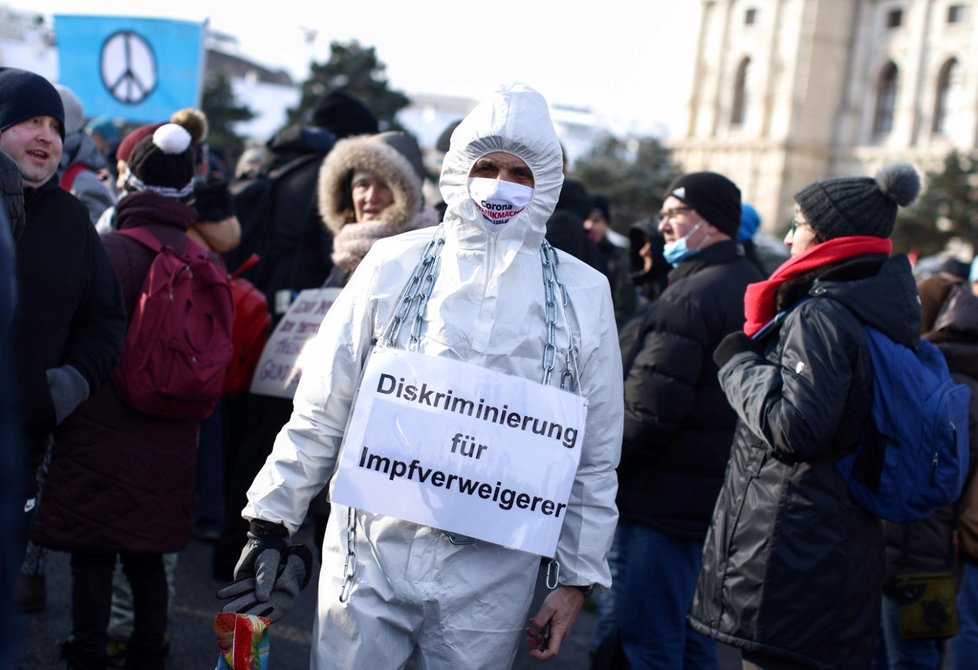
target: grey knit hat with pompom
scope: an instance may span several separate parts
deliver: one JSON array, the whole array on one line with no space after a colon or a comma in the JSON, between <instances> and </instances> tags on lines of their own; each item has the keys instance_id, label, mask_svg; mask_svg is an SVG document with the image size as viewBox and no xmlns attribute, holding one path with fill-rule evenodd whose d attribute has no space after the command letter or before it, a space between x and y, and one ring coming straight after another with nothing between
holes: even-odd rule
<instances>
[{"instance_id":1,"label":"grey knit hat with pompom","mask_svg":"<svg viewBox=\"0 0 978 670\"><path fill-rule=\"evenodd\" d=\"M918 173L911 164L903 162L893 162L883 166L874 178L867 177L837 178L815 182L796 193L794 197L805 217L822 241L845 236L871 236L886 238L890 236L894 227L898 206L908 207L917 197L921 188L921 181Z\"/></svg>"}]
</instances>

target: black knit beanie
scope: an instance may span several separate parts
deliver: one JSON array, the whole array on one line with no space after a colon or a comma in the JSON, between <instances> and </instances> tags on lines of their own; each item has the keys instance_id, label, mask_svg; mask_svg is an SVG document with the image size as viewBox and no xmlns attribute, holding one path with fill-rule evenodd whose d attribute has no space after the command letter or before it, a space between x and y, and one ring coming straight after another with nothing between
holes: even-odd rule
<instances>
[{"instance_id":1,"label":"black knit beanie","mask_svg":"<svg viewBox=\"0 0 978 670\"><path fill-rule=\"evenodd\" d=\"M144 191L151 191L170 198L184 199L190 196L193 191L194 181L194 169L191 134L181 126L172 123L162 125L151 134L141 139L132 150L128 164L131 173L126 185L133 190Z\"/></svg>"},{"instance_id":2,"label":"black knit beanie","mask_svg":"<svg viewBox=\"0 0 978 670\"><path fill-rule=\"evenodd\" d=\"M377 118L360 100L343 91L333 91L317 101L312 114L312 125L331 131L338 139L356 135L377 133L379 129Z\"/></svg>"},{"instance_id":3,"label":"black knit beanie","mask_svg":"<svg viewBox=\"0 0 978 670\"><path fill-rule=\"evenodd\" d=\"M921 184L919 174L910 164L903 162L885 164L874 178L866 177L836 178L815 182L796 193L794 197L805 217L821 241L847 236L870 236L888 238L891 234L895 223L898 207L910 205L920 192Z\"/></svg>"},{"instance_id":4,"label":"black knit beanie","mask_svg":"<svg viewBox=\"0 0 978 670\"><path fill-rule=\"evenodd\" d=\"M58 120L61 139L64 140L65 132L65 113L61 97L53 85L45 78L32 72L15 68L0 67L0 132L23 121L39 116L50 116Z\"/></svg>"},{"instance_id":5,"label":"black knit beanie","mask_svg":"<svg viewBox=\"0 0 978 670\"><path fill-rule=\"evenodd\" d=\"M741 191L728 177L712 172L695 172L680 176L667 188L666 197L673 196L691 207L705 220L719 230L733 238L737 237L740 223L741 209Z\"/></svg>"}]
</instances>

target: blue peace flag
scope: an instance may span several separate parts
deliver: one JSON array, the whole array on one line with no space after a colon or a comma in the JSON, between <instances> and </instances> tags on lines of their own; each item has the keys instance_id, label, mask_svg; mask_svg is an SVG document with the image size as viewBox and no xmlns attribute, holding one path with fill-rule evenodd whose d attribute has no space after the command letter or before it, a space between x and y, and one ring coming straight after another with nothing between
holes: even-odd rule
<instances>
[{"instance_id":1,"label":"blue peace flag","mask_svg":"<svg viewBox=\"0 0 978 670\"><path fill-rule=\"evenodd\" d=\"M205 23L149 18L113 16L55 15L54 27L59 59L59 82L72 90L82 102L87 117L102 115L121 118L138 124L168 119L173 112L183 107L199 107L203 80Z\"/></svg>"}]
</instances>

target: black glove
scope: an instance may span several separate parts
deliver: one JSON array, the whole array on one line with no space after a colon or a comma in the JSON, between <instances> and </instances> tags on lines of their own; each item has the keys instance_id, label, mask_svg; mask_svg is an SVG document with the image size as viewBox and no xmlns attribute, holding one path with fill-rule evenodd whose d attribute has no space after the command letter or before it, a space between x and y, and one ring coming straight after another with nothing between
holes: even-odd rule
<instances>
[{"instance_id":1,"label":"black glove","mask_svg":"<svg viewBox=\"0 0 978 670\"><path fill-rule=\"evenodd\" d=\"M742 331L738 330L730 333L722 339L713 354L713 358L718 367L721 368L735 355L742 352L750 351L759 352L762 350L763 344L752 339Z\"/></svg>"},{"instance_id":2,"label":"black glove","mask_svg":"<svg viewBox=\"0 0 978 670\"><path fill-rule=\"evenodd\" d=\"M303 545L296 545L287 549L283 556L270 593L264 598L259 596L258 581L255 576L240 578L219 590L216 595L220 599L232 599L224 605L222 611L261 616L272 622L279 620L291 610L299 593L308 583L310 579L313 559L311 552Z\"/></svg>"},{"instance_id":3,"label":"black glove","mask_svg":"<svg viewBox=\"0 0 978 670\"><path fill-rule=\"evenodd\" d=\"M256 579L255 589L259 599L263 601L267 600L272 590L276 577L284 566L284 555L291 545L287 529L283 525L259 519L252 519L249 525L248 540L234 569L234 580L240 580L251 577Z\"/></svg>"}]
</instances>

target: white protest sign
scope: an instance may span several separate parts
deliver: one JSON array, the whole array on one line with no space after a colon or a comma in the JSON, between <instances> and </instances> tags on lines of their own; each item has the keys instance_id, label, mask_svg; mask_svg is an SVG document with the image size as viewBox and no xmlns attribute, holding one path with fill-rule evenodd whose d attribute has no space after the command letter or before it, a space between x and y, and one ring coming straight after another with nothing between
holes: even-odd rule
<instances>
[{"instance_id":1,"label":"white protest sign","mask_svg":"<svg viewBox=\"0 0 978 670\"><path fill-rule=\"evenodd\" d=\"M250 389L251 393L286 398L293 397L301 375L301 363L300 356L308 342L318 331L321 321L340 293L339 287L302 290L277 325L265 346L257 364Z\"/></svg>"},{"instance_id":2,"label":"white protest sign","mask_svg":"<svg viewBox=\"0 0 978 670\"><path fill-rule=\"evenodd\" d=\"M394 349L377 348L368 359L345 437L337 472L331 484L331 501L544 556L553 556L579 461L584 434L587 400L556 388L450 359Z\"/></svg>"}]
</instances>

